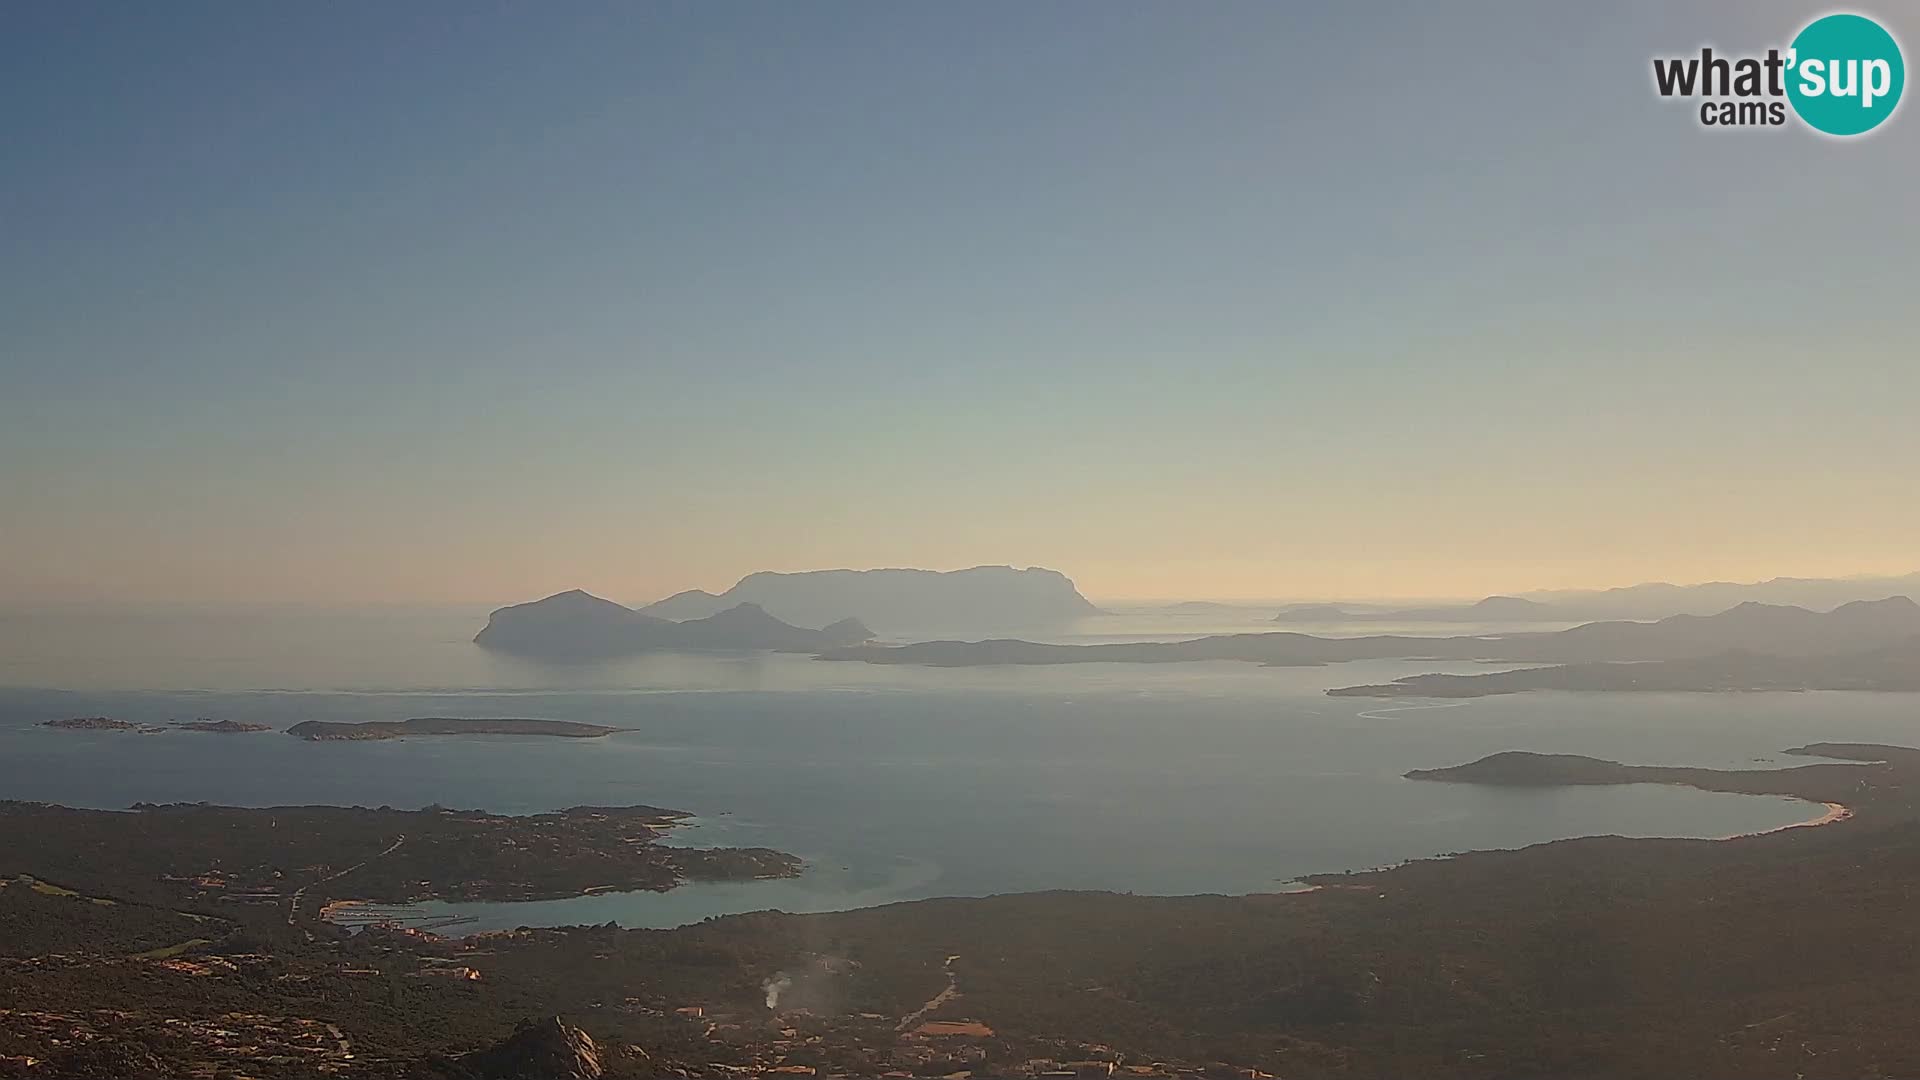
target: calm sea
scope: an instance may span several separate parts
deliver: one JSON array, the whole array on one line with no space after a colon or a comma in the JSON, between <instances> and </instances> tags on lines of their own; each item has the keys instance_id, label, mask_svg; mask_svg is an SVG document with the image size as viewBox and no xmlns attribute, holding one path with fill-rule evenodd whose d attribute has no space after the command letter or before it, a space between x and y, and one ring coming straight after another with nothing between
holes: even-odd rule
<instances>
[{"instance_id":1,"label":"calm sea","mask_svg":"<svg viewBox=\"0 0 1920 1080\"><path fill-rule=\"evenodd\" d=\"M73 611L0 616L0 797L118 809L139 801L459 806L520 813L584 804L651 803L698 814L677 843L770 845L805 857L802 879L529 904L464 906L483 917L473 928L608 921L659 927L744 909L827 910L916 898L1066 888L1170 894L1274 891L1301 875L1590 834L1715 837L1781 826L1819 813L1796 801L1647 786L1519 791L1404 781L1404 770L1460 763L1502 749L1581 753L1642 763L1764 768L1784 748L1819 739L1920 743L1920 699L1895 694L1517 695L1443 706L1326 698L1325 688L1431 670L1475 671L1474 665L1367 663L1291 670L1222 663L940 670L825 663L798 656L656 656L592 666L545 666L491 656L468 642L484 613L150 612L137 617ZM96 714L149 722L206 717L288 726L299 721L401 719L412 716L539 717L597 722L630 729L605 739L427 738L360 744L309 744L281 735L138 734L48 731L42 720ZM1167 636L1252 626L1211 615L1206 625L1139 615L1078 630L1078 639Z\"/></svg>"}]
</instances>

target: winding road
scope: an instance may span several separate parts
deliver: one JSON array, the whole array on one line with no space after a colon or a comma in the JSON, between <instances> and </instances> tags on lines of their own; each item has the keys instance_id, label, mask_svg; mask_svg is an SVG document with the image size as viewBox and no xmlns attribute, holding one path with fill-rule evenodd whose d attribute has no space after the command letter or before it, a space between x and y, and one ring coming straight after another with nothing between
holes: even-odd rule
<instances>
[{"instance_id":1,"label":"winding road","mask_svg":"<svg viewBox=\"0 0 1920 1080\"><path fill-rule=\"evenodd\" d=\"M901 1020L896 1030L905 1031L917 1025L926 1015L960 996L957 984L957 975L953 969L953 964L960 956L950 955L945 958L943 966L948 981L948 985L914 1012Z\"/></svg>"},{"instance_id":2,"label":"winding road","mask_svg":"<svg viewBox=\"0 0 1920 1080\"><path fill-rule=\"evenodd\" d=\"M360 862L301 887L292 894L287 919L288 926L296 926L299 907L309 889L316 885L323 885L341 878L362 868L369 863L392 854L403 845L407 837L403 834L384 850Z\"/></svg>"}]
</instances>

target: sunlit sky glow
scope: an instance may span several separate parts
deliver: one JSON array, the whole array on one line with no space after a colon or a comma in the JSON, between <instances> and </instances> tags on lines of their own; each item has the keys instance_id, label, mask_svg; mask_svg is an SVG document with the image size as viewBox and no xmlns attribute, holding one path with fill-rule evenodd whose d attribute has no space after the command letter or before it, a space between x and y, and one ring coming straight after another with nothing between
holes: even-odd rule
<instances>
[{"instance_id":1,"label":"sunlit sky glow","mask_svg":"<svg viewBox=\"0 0 1920 1080\"><path fill-rule=\"evenodd\" d=\"M1797 130L1712 133L1649 89L1651 56L1778 45L1820 8L1802 4L801 4L13 5L0 17L0 599L506 601L577 586L629 602L730 582L749 570L1012 562L1062 568L1096 598L1451 596L1530 588L1920 570L1920 305L1915 299L1920 163L1913 102L1872 138L1836 143ZM1920 29L1912 8L1877 13L1913 51Z\"/></svg>"}]
</instances>

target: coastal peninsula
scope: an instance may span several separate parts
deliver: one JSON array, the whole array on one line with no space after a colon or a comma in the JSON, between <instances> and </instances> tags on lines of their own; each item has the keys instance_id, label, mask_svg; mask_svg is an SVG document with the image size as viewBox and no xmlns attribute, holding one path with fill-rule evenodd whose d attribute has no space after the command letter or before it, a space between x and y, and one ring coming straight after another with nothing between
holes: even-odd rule
<instances>
[{"instance_id":1,"label":"coastal peninsula","mask_svg":"<svg viewBox=\"0 0 1920 1080\"><path fill-rule=\"evenodd\" d=\"M433 899L462 901L555 899L613 890L666 890L688 880L753 880L797 875L802 863L792 855L761 848L680 848L657 843L686 813L653 806L585 806L521 817L472 810L294 806L250 808L197 804L137 805L130 811L112 812L0 801L0 827L10 839L0 854L0 876L27 874L78 892L240 918L264 910L283 923L307 918L330 898L399 903Z\"/></svg>"},{"instance_id":2,"label":"coastal peninsula","mask_svg":"<svg viewBox=\"0 0 1920 1080\"><path fill-rule=\"evenodd\" d=\"M1789 796L1832 807L1841 806L1872 819L1920 819L1920 806L1905 790L1904 777L1920 774L1920 750L1874 744L1814 743L1781 751L1788 755L1825 758L1831 761L1783 769L1741 770L1635 765L1578 755L1505 751L1457 766L1413 770L1404 774L1408 779L1509 787L1541 787L1653 783L1680 785L1707 791L1755 795Z\"/></svg>"},{"instance_id":3,"label":"coastal peninsula","mask_svg":"<svg viewBox=\"0 0 1920 1080\"><path fill-rule=\"evenodd\" d=\"M1169 663L1228 660L1275 666L1312 666L1362 660L1478 661L1565 665L1668 661L1701 661L1743 652L1773 658L1800 658L1842 668L1854 658L1871 667L1882 650L1892 650L1896 667L1903 649L1920 653L1920 605L1904 596L1846 604L1827 613L1792 607L1746 603L1711 616L1679 615L1653 622L1593 622L1560 631L1438 637L1394 635L1336 638L1286 632L1217 635L1177 641L1069 645L1009 639L922 642L903 645L864 644L822 652L820 660L949 667L1097 663Z\"/></svg>"},{"instance_id":4,"label":"coastal peninsula","mask_svg":"<svg viewBox=\"0 0 1920 1080\"><path fill-rule=\"evenodd\" d=\"M1470 675L1434 673L1404 677L1389 683L1329 689L1329 696L1465 698L1546 690L1601 692L1731 692L1849 690L1888 692L1920 692L1920 635L1880 648L1828 656L1781 656L1739 650L1697 659L1563 665Z\"/></svg>"}]
</instances>

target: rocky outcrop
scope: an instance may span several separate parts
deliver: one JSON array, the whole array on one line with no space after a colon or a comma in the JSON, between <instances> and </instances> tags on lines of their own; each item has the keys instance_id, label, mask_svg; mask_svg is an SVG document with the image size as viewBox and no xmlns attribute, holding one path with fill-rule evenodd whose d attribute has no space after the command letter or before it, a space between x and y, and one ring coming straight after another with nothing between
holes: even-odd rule
<instances>
[{"instance_id":1,"label":"rocky outcrop","mask_svg":"<svg viewBox=\"0 0 1920 1080\"><path fill-rule=\"evenodd\" d=\"M491 1047L470 1055L462 1062L477 1080L600 1080L606 1074L601 1052L591 1037L582 1029L566 1024L559 1016L544 1019L522 1021L515 1032Z\"/></svg>"}]
</instances>

